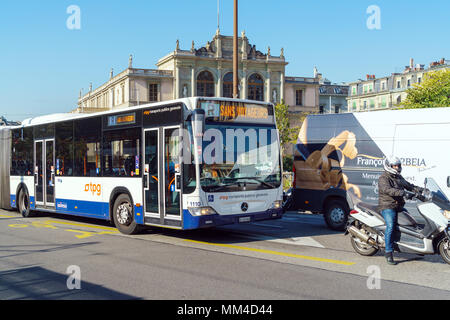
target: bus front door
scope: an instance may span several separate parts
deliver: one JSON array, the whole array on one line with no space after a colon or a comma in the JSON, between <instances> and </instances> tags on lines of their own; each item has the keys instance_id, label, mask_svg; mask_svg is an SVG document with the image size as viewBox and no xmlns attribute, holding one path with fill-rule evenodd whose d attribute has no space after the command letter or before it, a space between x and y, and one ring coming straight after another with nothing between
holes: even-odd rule
<instances>
[{"instance_id":1,"label":"bus front door","mask_svg":"<svg viewBox=\"0 0 450 320\"><path fill-rule=\"evenodd\" d=\"M170 127L144 130L144 178L145 218L145 222L148 224L167 225L177 227L181 226L181 192L180 188L181 180L180 152L181 148L180 127Z\"/></svg>"},{"instance_id":2,"label":"bus front door","mask_svg":"<svg viewBox=\"0 0 450 320\"><path fill-rule=\"evenodd\" d=\"M145 216L148 223L160 224L160 193L159 182L160 178L159 169L159 129L144 130L144 194L145 204Z\"/></svg>"},{"instance_id":3,"label":"bus front door","mask_svg":"<svg viewBox=\"0 0 450 320\"><path fill-rule=\"evenodd\" d=\"M55 160L55 144L54 139L48 139L46 140L41 140L35 141L34 150L35 148L35 166L34 170L35 182L35 196L36 206L53 209L55 208L55 168L54 164Z\"/></svg>"}]
</instances>

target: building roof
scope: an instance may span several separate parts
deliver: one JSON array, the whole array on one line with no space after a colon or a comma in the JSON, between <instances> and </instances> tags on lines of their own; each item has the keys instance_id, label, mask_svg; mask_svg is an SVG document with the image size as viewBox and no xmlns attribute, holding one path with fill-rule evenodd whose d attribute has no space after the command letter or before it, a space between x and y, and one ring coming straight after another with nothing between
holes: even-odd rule
<instances>
[{"instance_id":1,"label":"building roof","mask_svg":"<svg viewBox=\"0 0 450 320\"><path fill-rule=\"evenodd\" d=\"M303 77L287 77L289 76L285 77L285 82L288 83L297 83L302 84L300 83L307 84L319 84L319 82L317 78Z\"/></svg>"},{"instance_id":2,"label":"building roof","mask_svg":"<svg viewBox=\"0 0 450 320\"><path fill-rule=\"evenodd\" d=\"M0 126L13 126L20 125L20 122L11 121L7 120L4 116L0 116Z\"/></svg>"},{"instance_id":3,"label":"building roof","mask_svg":"<svg viewBox=\"0 0 450 320\"><path fill-rule=\"evenodd\" d=\"M349 88L350 87L346 85L328 84L324 84L320 86L319 90L319 94L322 95L331 95L348 96Z\"/></svg>"},{"instance_id":4,"label":"building roof","mask_svg":"<svg viewBox=\"0 0 450 320\"><path fill-rule=\"evenodd\" d=\"M356 81L349 83L349 85L353 85L365 82L369 82L374 81L386 79L396 76L406 75L421 72L429 72L438 70L444 68L450 68L450 60L447 60L443 58L439 61L434 62L430 63L429 68L425 69L424 66L426 65L406 66L403 72L399 73L392 73L391 75L387 76L379 77L375 77L369 78L365 80L360 79Z\"/></svg>"},{"instance_id":5,"label":"building roof","mask_svg":"<svg viewBox=\"0 0 450 320\"><path fill-rule=\"evenodd\" d=\"M206 59L219 59L232 61L233 57L233 36L229 36L221 35L218 30L212 40L207 42L204 46L196 47L193 41L190 50L180 49L180 43L177 39L176 49L163 57L155 64L160 67L169 61L175 58ZM266 53L256 49L256 46L251 44L244 31L240 37L238 37L239 54L240 60L265 63L272 63L284 65L289 64L285 61L284 52L282 48L279 56L270 54L272 53L269 46Z\"/></svg>"}]
</instances>

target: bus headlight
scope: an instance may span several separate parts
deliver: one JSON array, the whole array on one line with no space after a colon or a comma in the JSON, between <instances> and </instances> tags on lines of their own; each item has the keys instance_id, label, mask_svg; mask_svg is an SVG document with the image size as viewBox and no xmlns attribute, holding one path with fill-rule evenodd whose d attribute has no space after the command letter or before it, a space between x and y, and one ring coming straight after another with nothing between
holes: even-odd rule
<instances>
[{"instance_id":1,"label":"bus headlight","mask_svg":"<svg viewBox=\"0 0 450 320\"><path fill-rule=\"evenodd\" d=\"M282 200L276 200L278 201L274 201L271 206L270 209L280 209L282 206Z\"/></svg>"},{"instance_id":2,"label":"bus headlight","mask_svg":"<svg viewBox=\"0 0 450 320\"><path fill-rule=\"evenodd\" d=\"M203 216L216 214L216 211L211 207L195 207L191 208L188 208L189 212L194 216Z\"/></svg>"}]
</instances>

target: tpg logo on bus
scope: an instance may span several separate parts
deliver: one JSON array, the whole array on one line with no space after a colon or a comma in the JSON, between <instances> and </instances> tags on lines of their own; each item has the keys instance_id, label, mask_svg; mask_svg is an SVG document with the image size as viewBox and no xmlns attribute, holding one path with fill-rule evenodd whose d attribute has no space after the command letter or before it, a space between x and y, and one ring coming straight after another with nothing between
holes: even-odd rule
<instances>
[{"instance_id":1,"label":"tpg logo on bus","mask_svg":"<svg viewBox=\"0 0 450 320\"><path fill-rule=\"evenodd\" d=\"M101 194L101 189L102 189L100 184L92 184L92 181L90 184L86 184L84 190L86 192L92 192L92 195L95 195L100 196Z\"/></svg>"}]
</instances>

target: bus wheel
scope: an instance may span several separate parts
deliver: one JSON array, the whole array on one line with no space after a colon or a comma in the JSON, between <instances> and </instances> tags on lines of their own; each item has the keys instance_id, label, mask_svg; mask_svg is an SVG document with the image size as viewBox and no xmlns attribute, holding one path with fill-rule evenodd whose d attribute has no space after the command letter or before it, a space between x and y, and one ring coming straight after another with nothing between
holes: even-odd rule
<instances>
[{"instance_id":1,"label":"bus wheel","mask_svg":"<svg viewBox=\"0 0 450 320\"><path fill-rule=\"evenodd\" d=\"M337 231L344 231L348 220L348 216L349 212L348 205L344 201L340 200L333 200L326 204L324 212L324 218L327 225L330 228Z\"/></svg>"},{"instance_id":2,"label":"bus wheel","mask_svg":"<svg viewBox=\"0 0 450 320\"><path fill-rule=\"evenodd\" d=\"M120 194L117 198L114 204L113 211L113 217L116 228L122 233L125 234L130 235L138 233L140 230L139 225L137 225L134 219L134 212L132 204L130 197L126 194Z\"/></svg>"},{"instance_id":3,"label":"bus wheel","mask_svg":"<svg viewBox=\"0 0 450 320\"><path fill-rule=\"evenodd\" d=\"M17 204L18 204L18 209L22 216L26 218L30 217L34 216L33 215L30 209L30 199L27 191L26 191L22 188L19 193Z\"/></svg>"}]
</instances>

